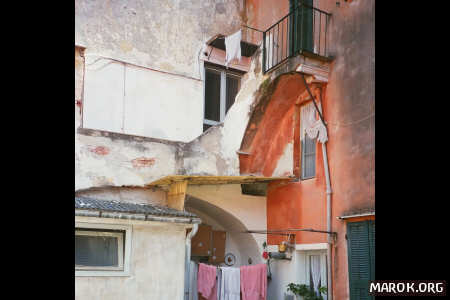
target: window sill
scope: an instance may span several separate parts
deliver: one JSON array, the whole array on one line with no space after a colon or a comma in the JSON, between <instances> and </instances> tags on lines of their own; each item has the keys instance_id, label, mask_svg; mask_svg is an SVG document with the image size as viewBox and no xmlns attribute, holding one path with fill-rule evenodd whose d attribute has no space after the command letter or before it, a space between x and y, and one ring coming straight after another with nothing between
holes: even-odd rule
<instances>
[{"instance_id":1,"label":"window sill","mask_svg":"<svg viewBox=\"0 0 450 300\"><path fill-rule=\"evenodd\" d=\"M312 177L300 178L301 181L309 180L317 178L314 176Z\"/></svg>"}]
</instances>

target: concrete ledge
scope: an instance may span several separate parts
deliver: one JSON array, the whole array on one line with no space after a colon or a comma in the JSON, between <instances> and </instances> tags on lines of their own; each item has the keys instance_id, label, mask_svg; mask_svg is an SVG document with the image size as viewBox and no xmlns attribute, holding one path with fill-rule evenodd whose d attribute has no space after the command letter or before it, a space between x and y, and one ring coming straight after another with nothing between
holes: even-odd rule
<instances>
[{"instance_id":1,"label":"concrete ledge","mask_svg":"<svg viewBox=\"0 0 450 300\"><path fill-rule=\"evenodd\" d=\"M97 137L105 137L109 138L113 140L118 139L129 141L142 142L151 142L164 144L177 146L178 145L183 145L187 143L179 141L173 141L155 138L149 137L139 136L128 134L113 132L95 129L83 128L79 127L76 132L81 135Z\"/></svg>"},{"instance_id":2,"label":"concrete ledge","mask_svg":"<svg viewBox=\"0 0 450 300\"><path fill-rule=\"evenodd\" d=\"M301 251L314 250L322 250L327 249L328 245L327 243L315 243L311 244L296 244L295 246L295 250ZM268 245L267 250L271 252L277 252L278 250L278 245Z\"/></svg>"},{"instance_id":3,"label":"concrete ledge","mask_svg":"<svg viewBox=\"0 0 450 300\"><path fill-rule=\"evenodd\" d=\"M321 250L329 248L327 243L314 243L312 244L296 244L296 250Z\"/></svg>"}]
</instances>

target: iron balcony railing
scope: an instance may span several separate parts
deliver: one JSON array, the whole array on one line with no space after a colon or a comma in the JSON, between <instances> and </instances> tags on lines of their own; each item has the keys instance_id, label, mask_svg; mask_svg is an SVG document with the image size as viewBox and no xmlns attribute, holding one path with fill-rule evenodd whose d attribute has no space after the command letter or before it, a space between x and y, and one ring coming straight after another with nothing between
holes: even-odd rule
<instances>
[{"instance_id":1,"label":"iron balcony railing","mask_svg":"<svg viewBox=\"0 0 450 300\"><path fill-rule=\"evenodd\" d=\"M328 59L327 38L327 31L329 22L330 14L301 1L298 6L290 9L290 13L285 16L276 23L263 32L263 72L266 73L279 65L289 58L301 53L307 55L316 56Z\"/></svg>"}]
</instances>

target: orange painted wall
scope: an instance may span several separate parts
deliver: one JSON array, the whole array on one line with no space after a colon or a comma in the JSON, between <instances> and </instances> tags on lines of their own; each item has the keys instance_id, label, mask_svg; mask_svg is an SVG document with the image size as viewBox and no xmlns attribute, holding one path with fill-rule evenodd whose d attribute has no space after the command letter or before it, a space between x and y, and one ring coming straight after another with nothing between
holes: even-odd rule
<instances>
[{"instance_id":1,"label":"orange painted wall","mask_svg":"<svg viewBox=\"0 0 450 300\"><path fill-rule=\"evenodd\" d=\"M255 112L249 122L246 135L248 136L248 132L253 130L257 132L254 137L249 141L246 136L240 149L253 154L249 156L240 155L240 170L241 174L251 174L256 175L271 176L276 167L278 160L282 155L287 143L291 143L294 138L294 121L295 103L300 89L305 91L305 88L299 74L286 74L281 77L275 83L276 87L267 105L262 105L255 108Z\"/></svg>"},{"instance_id":2,"label":"orange painted wall","mask_svg":"<svg viewBox=\"0 0 450 300\"><path fill-rule=\"evenodd\" d=\"M246 7L247 25L256 29L264 31L283 17L289 13L289 0L246 0ZM251 30L247 30L247 35L248 41L251 41L255 43L259 43L262 39L262 34L258 32Z\"/></svg>"},{"instance_id":3,"label":"orange painted wall","mask_svg":"<svg viewBox=\"0 0 450 300\"><path fill-rule=\"evenodd\" d=\"M332 230L338 233L332 256L333 287L334 299L348 299L348 263L346 233L346 224L357 219L345 221L336 217L356 213L362 210L375 210L375 126L374 108L375 98L374 83L375 79L374 66L374 1L355 1L347 2L341 1L338 7L335 1L319 1L320 8L332 13L332 21L329 28L329 39L330 55L334 56L328 83L323 93L323 115L328 124L329 141L327 145L332 187ZM267 193L267 229L306 228L326 230L326 205L325 182L321 147L318 143L316 151L316 178L285 184L278 182L270 182ZM266 1L248 0L247 6L248 24L259 29L265 29L277 21L288 12L289 1ZM326 235L317 233L301 232L296 234L296 243L326 243ZM280 237L268 235L268 244L276 244L282 241ZM303 92L290 90L291 94ZM288 130L282 126L277 130ZM298 153L299 144L294 146ZM279 159L273 155L270 159ZM254 12L248 13L249 8Z\"/></svg>"}]
</instances>

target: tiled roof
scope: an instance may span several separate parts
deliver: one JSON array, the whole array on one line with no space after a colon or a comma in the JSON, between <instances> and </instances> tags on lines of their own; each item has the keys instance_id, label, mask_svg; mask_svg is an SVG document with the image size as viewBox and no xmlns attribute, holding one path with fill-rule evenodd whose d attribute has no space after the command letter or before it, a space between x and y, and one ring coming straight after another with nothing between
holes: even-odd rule
<instances>
[{"instance_id":1,"label":"tiled roof","mask_svg":"<svg viewBox=\"0 0 450 300\"><path fill-rule=\"evenodd\" d=\"M147 204L132 203L115 201L92 199L94 198L80 197L75 197L75 209L80 209L102 211L125 213L130 213L143 214L155 216L187 217L190 218L198 218L195 214L185 211L180 211L175 209L153 205Z\"/></svg>"}]
</instances>

